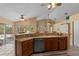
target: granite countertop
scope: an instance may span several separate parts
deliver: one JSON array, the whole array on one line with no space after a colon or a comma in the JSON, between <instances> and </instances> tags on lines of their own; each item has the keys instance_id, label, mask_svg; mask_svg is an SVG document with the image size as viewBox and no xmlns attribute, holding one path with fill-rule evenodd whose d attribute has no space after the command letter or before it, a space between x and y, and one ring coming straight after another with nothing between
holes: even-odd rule
<instances>
[{"instance_id":1,"label":"granite countertop","mask_svg":"<svg viewBox=\"0 0 79 59\"><path fill-rule=\"evenodd\" d=\"M57 36L52 35L48 36L40 36L34 37L30 37L18 39L15 40L19 41L24 42L22 41L33 39L44 38L48 38L59 37L68 37L66 36Z\"/></svg>"}]
</instances>

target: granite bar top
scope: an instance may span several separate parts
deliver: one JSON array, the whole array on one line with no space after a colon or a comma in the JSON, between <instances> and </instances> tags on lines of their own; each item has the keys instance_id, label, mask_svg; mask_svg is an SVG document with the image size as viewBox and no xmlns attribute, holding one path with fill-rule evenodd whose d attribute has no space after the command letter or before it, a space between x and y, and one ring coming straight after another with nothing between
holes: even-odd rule
<instances>
[{"instance_id":1,"label":"granite bar top","mask_svg":"<svg viewBox=\"0 0 79 59\"><path fill-rule=\"evenodd\" d=\"M49 38L60 37L68 37L66 36L57 36L51 35L49 36L40 36L32 37L20 38L15 40L20 41L21 41L21 42L32 39L44 38Z\"/></svg>"}]
</instances>

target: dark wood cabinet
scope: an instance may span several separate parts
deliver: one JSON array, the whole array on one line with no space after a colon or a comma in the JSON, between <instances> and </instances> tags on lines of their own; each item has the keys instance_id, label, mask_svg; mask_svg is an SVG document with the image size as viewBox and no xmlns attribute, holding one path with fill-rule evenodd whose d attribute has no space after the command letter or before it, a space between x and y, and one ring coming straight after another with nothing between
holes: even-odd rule
<instances>
[{"instance_id":1,"label":"dark wood cabinet","mask_svg":"<svg viewBox=\"0 0 79 59\"><path fill-rule=\"evenodd\" d=\"M57 36L55 37L49 37L47 38L43 37L40 39L36 39L35 41L35 38L31 39L23 38L25 39L18 40L20 39L16 40L15 41L15 55L18 56L28 56L32 54L33 52L37 52L50 51L54 51L67 50L67 37L60 36L62 37ZM23 40L25 41L22 41ZM34 42L33 43L33 41L34 41ZM34 49L35 49L35 50L34 51Z\"/></svg>"},{"instance_id":2,"label":"dark wood cabinet","mask_svg":"<svg viewBox=\"0 0 79 59\"><path fill-rule=\"evenodd\" d=\"M56 37L57 38L53 38L51 41L51 49L54 50L58 50L58 38Z\"/></svg>"},{"instance_id":3,"label":"dark wood cabinet","mask_svg":"<svg viewBox=\"0 0 79 59\"><path fill-rule=\"evenodd\" d=\"M58 44L59 45L58 48L60 50L66 50L67 48L67 37L59 37Z\"/></svg>"},{"instance_id":4,"label":"dark wood cabinet","mask_svg":"<svg viewBox=\"0 0 79 59\"><path fill-rule=\"evenodd\" d=\"M22 41L24 42L19 41L15 41L15 45L16 43L15 48L16 52L16 56L27 56L32 54L33 52L33 39L29 39L31 40Z\"/></svg>"},{"instance_id":5,"label":"dark wood cabinet","mask_svg":"<svg viewBox=\"0 0 79 59\"><path fill-rule=\"evenodd\" d=\"M51 51L59 49L58 48L58 38L56 37L53 38L45 39L45 50L47 51Z\"/></svg>"},{"instance_id":6,"label":"dark wood cabinet","mask_svg":"<svg viewBox=\"0 0 79 59\"><path fill-rule=\"evenodd\" d=\"M48 39L45 39L45 49L46 51L50 51L51 50L51 46L50 42L52 42Z\"/></svg>"},{"instance_id":7,"label":"dark wood cabinet","mask_svg":"<svg viewBox=\"0 0 79 59\"><path fill-rule=\"evenodd\" d=\"M48 51L54 51L57 50L55 51L60 50L66 50L67 48L67 37L55 37L53 38L45 39L45 50Z\"/></svg>"}]
</instances>

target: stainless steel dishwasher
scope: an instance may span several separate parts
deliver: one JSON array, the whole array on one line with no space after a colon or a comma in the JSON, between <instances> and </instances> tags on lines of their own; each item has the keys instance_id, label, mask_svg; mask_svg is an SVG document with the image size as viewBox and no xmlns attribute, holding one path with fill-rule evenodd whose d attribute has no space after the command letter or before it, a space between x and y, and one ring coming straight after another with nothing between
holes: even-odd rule
<instances>
[{"instance_id":1,"label":"stainless steel dishwasher","mask_svg":"<svg viewBox=\"0 0 79 59\"><path fill-rule=\"evenodd\" d=\"M45 39L39 38L35 39L34 40L34 52L41 52L45 51L44 40Z\"/></svg>"}]
</instances>

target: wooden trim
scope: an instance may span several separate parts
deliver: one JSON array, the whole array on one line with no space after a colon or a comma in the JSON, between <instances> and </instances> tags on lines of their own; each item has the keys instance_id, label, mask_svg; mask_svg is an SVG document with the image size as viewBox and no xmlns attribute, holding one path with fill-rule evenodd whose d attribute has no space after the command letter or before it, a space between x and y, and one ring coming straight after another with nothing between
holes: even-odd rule
<instances>
[{"instance_id":1,"label":"wooden trim","mask_svg":"<svg viewBox=\"0 0 79 59\"><path fill-rule=\"evenodd\" d=\"M72 23L72 43L74 47L74 20Z\"/></svg>"},{"instance_id":2,"label":"wooden trim","mask_svg":"<svg viewBox=\"0 0 79 59\"><path fill-rule=\"evenodd\" d=\"M70 37L71 31L70 33L71 29L70 25L71 27L70 23L66 23L68 24L68 42L67 40L68 44L68 48L67 46L68 50L70 47Z\"/></svg>"}]
</instances>

